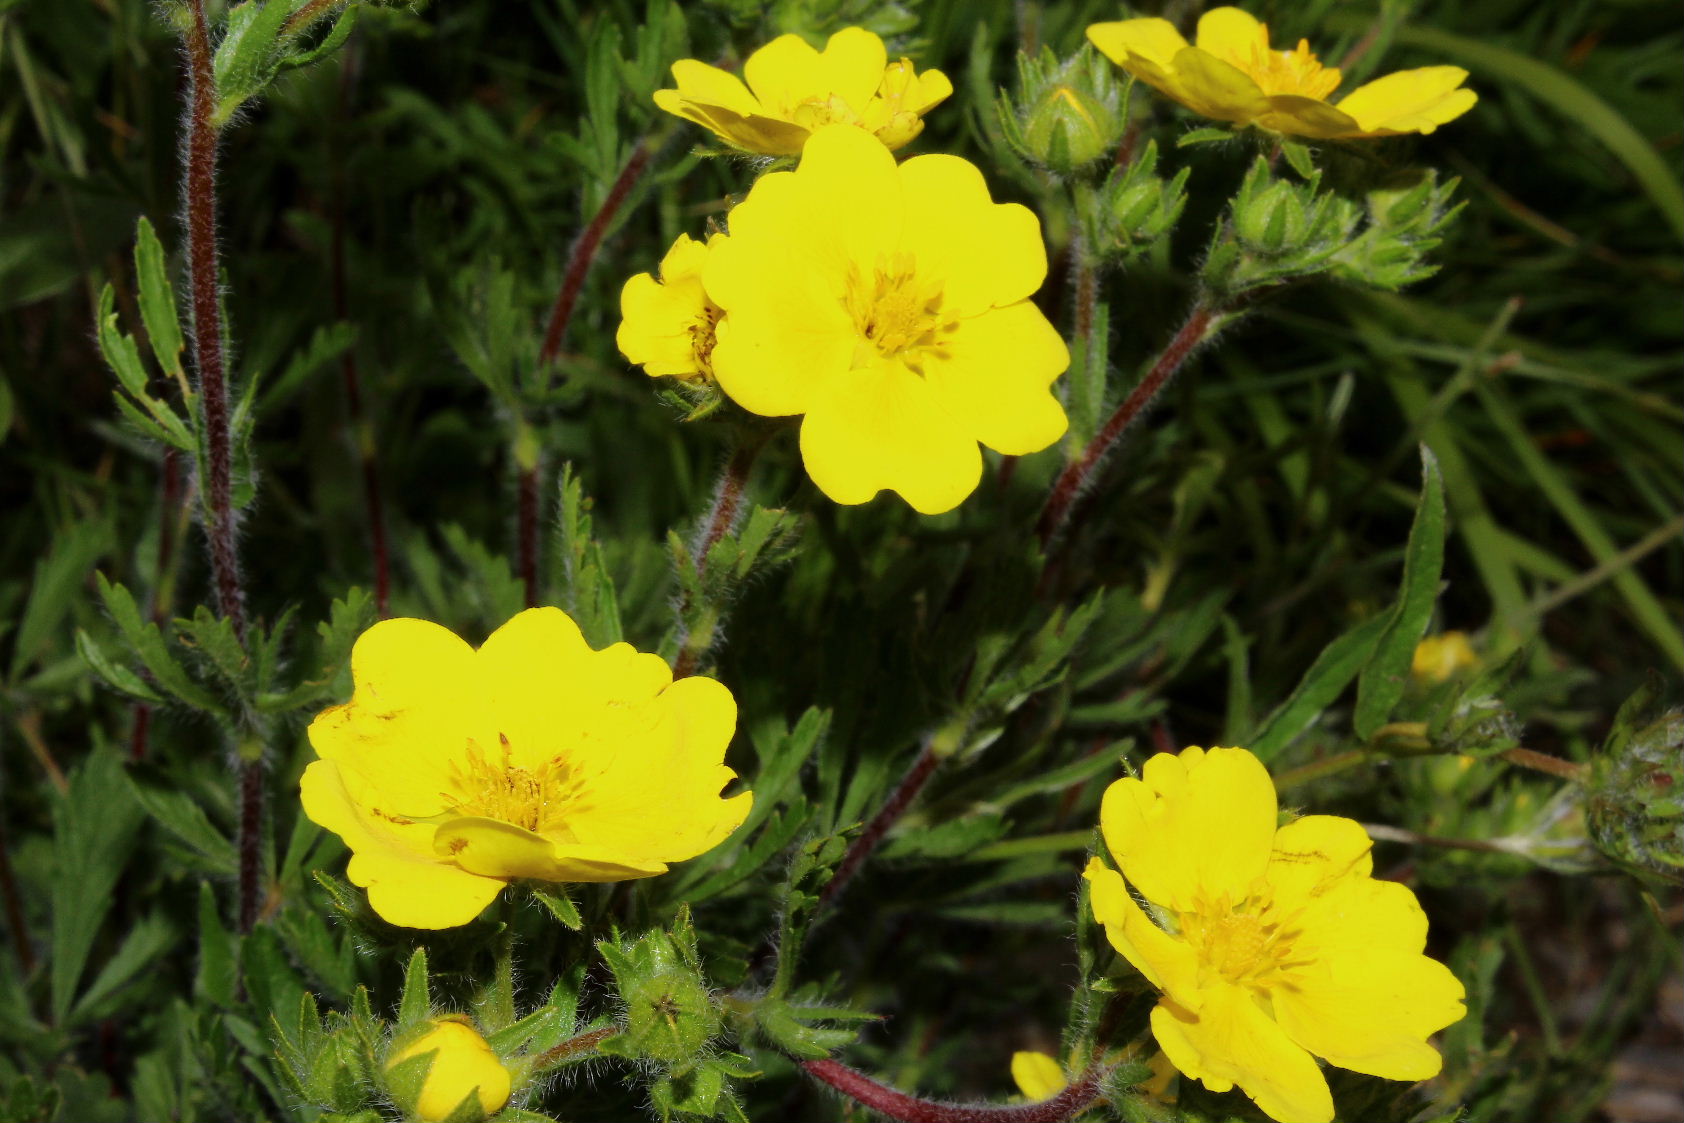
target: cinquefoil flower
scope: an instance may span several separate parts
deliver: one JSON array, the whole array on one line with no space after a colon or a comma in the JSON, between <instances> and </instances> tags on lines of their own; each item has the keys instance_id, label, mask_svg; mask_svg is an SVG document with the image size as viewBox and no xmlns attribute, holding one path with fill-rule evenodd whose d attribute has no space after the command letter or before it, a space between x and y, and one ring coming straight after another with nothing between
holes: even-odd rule
<instances>
[{"instance_id":1,"label":"cinquefoil flower","mask_svg":"<svg viewBox=\"0 0 1684 1123\"><path fill-rule=\"evenodd\" d=\"M1237 7L1220 7L1207 12L1199 19L1195 44L1191 46L1168 20L1141 18L1091 25L1086 35L1107 57L1141 80L1203 116L1238 125L1254 125L1273 132L1316 139L1336 139L1430 132L1470 110L1478 95L1461 86L1468 72L1455 66L1437 66L1397 72L1360 86L1333 105L1327 99L1341 83L1341 71L1323 66L1303 39L1293 51L1271 48L1267 26Z\"/></svg>"},{"instance_id":2,"label":"cinquefoil flower","mask_svg":"<svg viewBox=\"0 0 1684 1123\"><path fill-rule=\"evenodd\" d=\"M339 835L353 852L347 876L368 890L372 908L390 923L429 930L461 925L473 919L509 881L606 882L651 876L711 848L738 826L750 808L749 792L721 800L718 792L736 775L721 763L737 719L735 701L723 685L701 676L674 681L664 660L621 643L593 652L570 617L554 607L523 611L494 632L477 651L437 624L411 618L381 621L362 634L352 652L353 699L319 714L307 732L320 759L308 765L300 785L307 817Z\"/></svg>"},{"instance_id":3,"label":"cinquefoil flower","mask_svg":"<svg viewBox=\"0 0 1684 1123\"><path fill-rule=\"evenodd\" d=\"M654 100L661 109L706 127L729 144L752 153L771 156L799 155L810 133L829 123L854 125L876 136L887 148L896 149L911 141L923 128L922 116L953 93L950 81L937 69L918 74L906 58L888 65L884 43L875 33L853 26L834 33L821 53L796 34L785 34L750 54L743 69L747 84L730 73L694 59L678 60L671 69L678 88L655 91Z\"/></svg>"},{"instance_id":4,"label":"cinquefoil flower","mask_svg":"<svg viewBox=\"0 0 1684 1123\"><path fill-rule=\"evenodd\" d=\"M1411 674L1418 679L1432 684L1446 681L1465 668L1477 665L1478 659L1465 633L1454 630L1437 635L1424 637L1418 644L1412 656Z\"/></svg>"},{"instance_id":5,"label":"cinquefoil flower","mask_svg":"<svg viewBox=\"0 0 1684 1123\"><path fill-rule=\"evenodd\" d=\"M420 1089L412 1104L405 1105L421 1123L443 1123L471 1096L476 1100L481 1118L498 1113L509 1101L512 1085L510 1073L484 1039L463 1017L446 1016L429 1020L406 1040L399 1039L383 1066L388 1071L407 1060L428 1053L433 1054Z\"/></svg>"},{"instance_id":6,"label":"cinquefoil flower","mask_svg":"<svg viewBox=\"0 0 1684 1123\"><path fill-rule=\"evenodd\" d=\"M1049 387L1070 361L1063 339L1029 299L1045 279L1047 264L1038 219L1022 205L993 203L979 169L957 156L926 154L897 165L888 150L855 127L832 125L813 133L796 171L765 174L729 216L730 235L711 249L703 274L708 295L724 311L712 357L715 376L724 392L750 412L770 416L803 415L799 444L808 474L825 494L841 504L863 503L885 488L896 491L921 513L951 510L975 489L983 467L978 442L1008 455L1040 451L1063 435L1068 421Z\"/></svg>"},{"instance_id":7,"label":"cinquefoil flower","mask_svg":"<svg viewBox=\"0 0 1684 1123\"><path fill-rule=\"evenodd\" d=\"M715 328L722 311L706 296L701 274L710 246L721 237L715 234L704 244L681 234L659 264L659 279L646 272L631 277L623 287L621 297L622 321L616 336L617 346L630 362L642 365L650 376L670 376L687 380L712 379L711 355L715 342Z\"/></svg>"},{"instance_id":8,"label":"cinquefoil flower","mask_svg":"<svg viewBox=\"0 0 1684 1123\"><path fill-rule=\"evenodd\" d=\"M1326 1123L1334 1117L1333 1099L1314 1057L1357 1072L1414 1082L1438 1074L1442 1059L1425 1038L1465 1015L1463 986L1442 964L1423 956L1428 922L1411 889L1371 877L1370 838L1353 819L1310 815L1278 828L1276 795L1270 776L1254 755L1240 748L1192 749L1150 758L1140 779L1117 780L1105 793L1101 815L1102 832L1121 874L1092 859L1087 870L1093 910L1114 947L1163 993L1150 1021L1157 1043L1177 1069L1219 1093L1237 1085L1268 1115L1285 1123ZM1130 892L1131 886L1152 911L1151 917Z\"/></svg>"}]
</instances>

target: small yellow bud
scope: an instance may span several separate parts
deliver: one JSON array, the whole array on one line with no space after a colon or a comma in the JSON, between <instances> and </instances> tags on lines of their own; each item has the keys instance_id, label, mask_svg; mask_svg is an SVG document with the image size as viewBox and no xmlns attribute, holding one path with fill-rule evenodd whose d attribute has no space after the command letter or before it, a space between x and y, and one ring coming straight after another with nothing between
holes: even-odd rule
<instances>
[{"instance_id":1,"label":"small yellow bud","mask_svg":"<svg viewBox=\"0 0 1684 1123\"><path fill-rule=\"evenodd\" d=\"M393 1050L385 1065L387 1073L403 1061L431 1052L434 1056L412 1110L415 1117L425 1123L438 1123L447 1118L471 1094L476 1095L482 1115L491 1116L507 1105L511 1090L510 1074L479 1033L463 1020L450 1017L433 1019L416 1037Z\"/></svg>"},{"instance_id":2,"label":"small yellow bud","mask_svg":"<svg viewBox=\"0 0 1684 1123\"><path fill-rule=\"evenodd\" d=\"M1451 631L1435 636L1429 636L1421 640L1413 653L1411 672L1418 679L1434 683L1446 681L1462 669L1476 665L1478 659L1465 634L1460 631Z\"/></svg>"}]
</instances>

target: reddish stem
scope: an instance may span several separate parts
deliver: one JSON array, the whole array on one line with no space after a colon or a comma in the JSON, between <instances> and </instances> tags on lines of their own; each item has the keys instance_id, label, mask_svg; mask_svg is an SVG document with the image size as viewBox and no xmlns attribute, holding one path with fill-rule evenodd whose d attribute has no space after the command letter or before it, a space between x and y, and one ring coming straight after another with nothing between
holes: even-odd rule
<instances>
[{"instance_id":1,"label":"reddish stem","mask_svg":"<svg viewBox=\"0 0 1684 1123\"><path fill-rule=\"evenodd\" d=\"M219 303L215 187L218 136L215 121L216 91L213 60L203 0L189 0L190 21L185 35L190 71L185 209L187 218L194 357L200 397L203 402L208 487L205 491L206 527L217 606L222 616L230 620L242 645L247 629L231 493L232 451ZM250 932L257 916L262 820L262 760L243 758L239 766L240 797L238 919L240 932Z\"/></svg>"},{"instance_id":2,"label":"reddish stem","mask_svg":"<svg viewBox=\"0 0 1684 1123\"><path fill-rule=\"evenodd\" d=\"M941 760L927 740L916 759L883 805L853 841L831 879L821 891L818 909L822 911L840 895L872 852L876 849L895 822L906 812L933 774Z\"/></svg>"},{"instance_id":3,"label":"reddish stem","mask_svg":"<svg viewBox=\"0 0 1684 1123\"><path fill-rule=\"evenodd\" d=\"M743 497L750 471L764 442L762 438L747 436L739 442L719 477L707 513L703 518L691 543L691 559L697 570L698 584L705 573L708 552L738 523ZM697 663L712 644L703 644L699 649L689 644L688 618L695 607L687 590L678 606L679 650L674 663L674 678L681 678L694 672Z\"/></svg>"},{"instance_id":4,"label":"reddish stem","mask_svg":"<svg viewBox=\"0 0 1684 1123\"><path fill-rule=\"evenodd\" d=\"M857 1102L899 1123L1062 1123L1099 1101L1102 1073L1093 1070L1051 1098L1039 1102L1018 1105L972 1104L947 1104L926 1100L894 1089L832 1059L802 1061L802 1067L811 1075Z\"/></svg>"},{"instance_id":5,"label":"reddish stem","mask_svg":"<svg viewBox=\"0 0 1684 1123\"><path fill-rule=\"evenodd\" d=\"M561 346L586 276L609 226L652 158L657 145L647 138L636 147L619 174L610 186L599 209L570 248L561 287L551 314L539 357L540 364L551 362L560 354Z\"/></svg>"},{"instance_id":6,"label":"reddish stem","mask_svg":"<svg viewBox=\"0 0 1684 1123\"><path fill-rule=\"evenodd\" d=\"M1077 459L1068 464L1053 485L1037 525L1037 533L1043 546L1050 544L1063 527L1072 505L1105 455L1117 444L1200 343L1207 338L1219 315L1218 309L1209 303L1200 300L1142 380L1118 407Z\"/></svg>"}]
</instances>

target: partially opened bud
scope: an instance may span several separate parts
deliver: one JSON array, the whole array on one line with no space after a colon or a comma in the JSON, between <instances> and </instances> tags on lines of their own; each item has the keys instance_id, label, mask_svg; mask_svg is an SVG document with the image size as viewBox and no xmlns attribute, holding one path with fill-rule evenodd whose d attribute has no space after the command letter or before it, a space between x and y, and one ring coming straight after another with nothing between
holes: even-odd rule
<instances>
[{"instance_id":1,"label":"partially opened bud","mask_svg":"<svg viewBox=\"0 0 1684 1123\"><path fill-rule=\"evenodd\" d=\"M452 1017L440 1017L420 1026L412 1038L403 1040L393 1049L384 1066L394 1097L418 1119L428 1123L442 1123L470 1096L477 1098L481 1117L493 1115L507 1105L511 1090L511 1075L484 1039L468 1022ZM404 1063L430 1053L432 1058L417 1089L397 1071Z\"/></svg>"}]
</instances>

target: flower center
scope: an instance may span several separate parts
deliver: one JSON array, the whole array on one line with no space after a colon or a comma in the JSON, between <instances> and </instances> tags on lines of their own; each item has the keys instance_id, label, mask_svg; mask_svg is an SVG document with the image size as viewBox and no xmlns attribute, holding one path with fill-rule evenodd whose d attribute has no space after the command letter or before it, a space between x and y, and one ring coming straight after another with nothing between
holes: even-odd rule
<instances>
[{"instance_id":1,"label":"flower center","mask_svg":"<svg viewBox=\"0 0 1684 1123\"><path fill-rule=\"evenodd\" d=\"M942 288L939 283L919 278L912 255L901 253L886 262L881 259L868 278L857 266L851 267L843 302L861 339L854 358L854 367L869 365L876 357L897 358L915 371L922 363L920 352L941 347L943 334L952 324L942 317Z\"/></svg>"},{"instance_id":2,"label":"flower center","mask_svg":"<svg viewBox=\"0 0 1684 1123\"><path fill-rule=\"evenodd\" d=\"M508 739L500 734L501 761L490 760L474 740L469 741L465 765L456 765L454 779L453 815L494 819L540 834L558 827L577 786L563 757L557 756L531 769L512 763Z\"/></svg>"},{"instance_id":3,"label":"flower center","mask_svg":"<svg viewBox=\"0 0 1684 1123\"><path fill-rule=\"evenodd\" d=\"M784 118L811 131L815 131L824 126L831 123L859 124L859 117L844 99L834 94L810 97L788 106L783 114Z\"/></svg>"},{"instance_id":4,"label":"flower center","mask_svg":"<svg viewBox=\"0 0 1684 1123\"><path fill-rule=\"evenodd\" d=\"M1201 901L1196 911L1180 916L1182 935L1198 950L1200 960L1232 982L1243 984L1265 985L1274 973L1291 964L1291 932L1285 931L1271 904L1251 897L1233 904L1225 898L1211 904Z\"/></svg>"},{"instance_id":5,"label":"flower center","mask_svg":"<svg viewBox=\"0 0 1684 1123\"><path fill-rule=\"evenodd\" d=\"M1270 48L1267 25L1261 25L1257 41L1245 52L1218 53L1220 57L1236 66L1254 80L1265 95L1297 95L1320 100L1324 99L1338 87L1343 76L1340 70L1323 66L1303 38L1294 50L1276 50Z\"/></svg>"},{"instance_id":6,"label":"flower center","mask_svg":"<svg viewBox=\"0 0 1684 1123\"><path fill-rule=\"evenodd\" d=\"M713 379L713 369L711 363L711 355L716 343L716 328L724 312L718 307L707 301L702 311L689 326L692 343L692 352L699 371L709 380Z\"/></svg>"}]
</instances>

